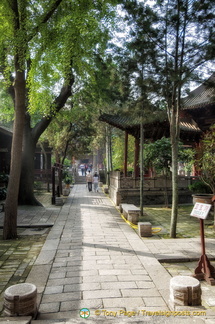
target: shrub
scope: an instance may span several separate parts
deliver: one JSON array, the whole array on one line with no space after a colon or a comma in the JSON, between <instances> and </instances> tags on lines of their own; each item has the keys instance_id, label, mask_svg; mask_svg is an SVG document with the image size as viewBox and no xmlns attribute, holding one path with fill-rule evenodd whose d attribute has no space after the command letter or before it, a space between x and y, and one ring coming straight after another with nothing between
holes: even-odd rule
<instances>
[{"instance_id":1,"label":"shrub","mask_svg":"<svg viewBox=\"0 0 215 324\"><path fill-rule=\"evenodd\" d=\"M197 181L192 184L188 186L189 190L193 192L194 193L200 193L198 194L202 193L207 194L208 192L208 194L212 193L212 192L209 186L207 185L202 181Z\"/></svg>"}]
</instances>

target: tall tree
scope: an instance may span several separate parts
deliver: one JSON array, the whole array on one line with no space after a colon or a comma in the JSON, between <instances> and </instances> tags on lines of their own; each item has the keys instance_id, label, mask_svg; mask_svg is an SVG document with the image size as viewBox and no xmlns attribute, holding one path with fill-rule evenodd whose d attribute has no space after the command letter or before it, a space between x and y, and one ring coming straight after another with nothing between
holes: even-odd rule
<instances>
[{"instance_id":1,"label":"tall tree","mask_svg":"<svg viewBox=\"0 0 215 324\"><path fill-rule=\"evenodd\" d=\"M160 83L163 79L163 87L161 90L166 102L167 112L170 125L170 132L172 151L172 206L170 230L170 236L175 239L176 235L178 209L178 145L180 137L180 128L179 128L182 91L188 80L191 80L201 67L201 69L206 69L206 62L214 60L214 56L211 51L214 47L213 31L214 23L214 13L212 1L206 1L202 2L185 0L176 0L174 1L157 1L157 9L160 15L159 30L159 41L157 46L161 62L160 71L161 74Z\"/></svg>"},{"instance_id":2,"label":"tall tree","mask_svg":"<svg viewBox=\"0 0 215 324\"><path fill-rule=\"evenodd\" d=\"M153 80L144 79L146 83L153 85L154 91L160 99L164 98L170 125L171 142L172 152L172 185L173 197L171 218L170 233L170 237L176 237L176 231L178 207L178 144L180 136L179 124L181 101L182 93L188 81L197 79L197 76L201 71L211 67L208 63L214 60L214 38L213 34L214 26L214 1L207 0L203 1L177 0L172 1L168 0L161 1L157 0L149 4L145 1L141 2L133 1L133 5L125 5L125 8L128 12L127 18L131 23L131 28L134 33L133 38L128 42L135 45L136 50L141 57L141 45L144 52L145 48L153 50L153 62L148 63L146 59L148 69L153 75ZM150 56L152 55L149 51Z\"/></svg>"},{"instance_id":3,"label":"tall tree","mask_svg":"<svg viewBox=\"0 0 215 324\"><path fill-rule=\"evenodd\" d=\"M77 107L73 107L70 109L66 108L61 110L44 133L42 137L44 141L48 141L49 145L52 149L56 162L64 164L64 160L73 156L77 158L85 153L89 150L89 146L92 139L92 137L96 134L92 120L92 117L88 111L88 107L81 107L79 104Z\"/></svg>"},{"instance_id":4,"label":"tall tree","mask_svg":"<svg viewBox=\"0 0 215 324\"><path fill-rule=\"evenodd\" d=\"M17 237L16 225L17 219L18 191L20 186L20 203L36 204L33 194L33 170L34 152L37 141L58 111L63 107L72 93L72 87L77 75L88 78L91 71L89 67L93 52L103 50L102 44L107 40L107 27L110 22L104 18L111 10L110 4L116 1L101 1L71 0L46 0L40 1L18 0L3 0L0 5L0 17L1 21L0 32L0 71L5 80L5 85L14 102L15 112L10 178L5 208L4 237L6 239ZM34 114L34 122L31 120Z\"/></svg>"}]
</instances>

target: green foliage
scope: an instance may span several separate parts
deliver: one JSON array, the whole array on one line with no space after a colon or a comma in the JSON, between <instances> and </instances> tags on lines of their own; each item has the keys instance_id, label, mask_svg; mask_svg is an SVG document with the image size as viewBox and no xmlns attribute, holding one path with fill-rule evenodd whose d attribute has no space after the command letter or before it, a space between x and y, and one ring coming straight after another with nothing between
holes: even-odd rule
<instances>
[{"instance_id":1,"label":"green foliage","mask_svg":"<svg viewBox=\"0 0 215 324\"><path fill-rule=\"evenodd\" d=\"M192 170L192 168L194 164L195 151L194 149L186 148L187 149L180 150L179 153L179 157L181 161L185 164L185 170L191 172Z\"/></svg>"},{"instance_id":2,"label":"green foliage","mask_svg":"<svg viewBox=\"0 0 215 324\"><path fill-rule=\"evenodd\" d=\"M212 192L207 184L204 183L206 182L201 181L197 181L192 184L188 186L189 190L193 192L194 193L203 194L201 193L205 194L208 193L208 194L212 193Z\"/></svg>"},{"instance_id":3,"label":"green foliage","mask_svg":"<svg viewBox=\"0 0 215 324\"><path fill-rule=\"evenodd\" d=\"M42 188L42 183L39 181L34 181L34 189L37 190L41 190Z\"/></svg>"},{"instance_id":4,"label":"green foliage","mask_svg":"<svg viewBox=\"0 0 215 324\"><path fill-rule=\"evenodd\" d=\"M171 142L169 138L164 137L152 143L148 143L144 145L144 163L146 167L150 167L150 168L154 167L157 172L161 172L162 171L166 174L168 174L172 163L172 159ZM190 149L184 149L182 143L179 143L179 155L180 161L191 165L194 157L194 150Z\"/></svg>"},{"instance_id":5,"label":"green foliage","mask_svg":"<svg viewBox=\"0 0 215 324\"><path fill-rule=\"evenodd\" d=\"M43 140L48 140L49 144L53 149L53 153L60 158L65 157L69 157L71 162L71 156L76 156L76 158L87 151L91 141L92 137L95 133L92 121L92 116L88 113L90 112L86 113L87 106L82 109L81 105L76 104L78 105L72 108L68 106L61 110L58 114L53 120L51 124L44 134L43 136ZM65 164L65 159L63 163ZM72 163L70 162L69 165Z\"/></svg>"},{"instance_id":6,"label":"green foliage","mask_svg":"<svg viewBox=\"0 0 215 324\"><path fill-rule=\"evenodd\" d=\"M200 152L197 152L201 155L197 162L197 165L200 170L200 176L202 181L208 185L214 194L215 194L215 125L212 125L209 131L205 133L205 134L200 147Z\"/></svg>"},{"instance_id":7,"label":"green foliage","mask_svg":"<svg viewBox=\"0 0 215 324\"><path fill-rule=\"evenodd\" d=\"M71 165L71 160L70 160L67 158L65 158L64 163L64 167L70 167Z\"/></svg>"},{"instance_id":8,"label":"green foliage","mask_svg":"<svg viewBox=\"0 0 215 324\"><path fill-rule=\"evenodd\" d=\"M12 120L13 122L14 115L14 111L13 102L10 96L9 97L6 91L4 83L0 81L0 120L6 127Z\"/></svg>"},{"instance_id":9,"label":"green foliage","mask_svg":"<svg viewBox=\"0 0 215 324\"><path fill-rule=\"evenodd\" d=\"M5 184L7 186L9 179L9 175L5 173L1 173L0 176L0 182Z\"/></svg>"},{"instance_id":10,"label":"green foliage","mask_svg":"<svg viewBox=\"0 0 215 324\"><path fill-rule=\"evenodd\" d=\"M124 152L125 148L124 141L124 132L117 130L112 137L112 157L113 169L123 171L124 167ZM134 167L133 162L134 164L134 137L129 135L128 138L128 171L132 171Z\"/></svg>"},{"instance_id":11,"label":"green foliage","mask_svg":"<svg viewBox=\"0 0 215 324\"><path fill-rule=\"evenodd\" d=\"M67 184L71 184L73 180L72 176L67 175L64 179L64 183Z\"/></svg>"},{"instance_id":12,"label":"green foliage","mask_svg":"<svg viewBox=\"0 0 215 324\"><path fill-rule=\"evenodd\" d=\"M16 48L23 46L25 55L24 69L26 70L27 86L26 108L31 117L31 127L37 126L40 121L45 118L51 120L56 114L56 99L64 85L68 84L71 71L75 79L72 96L74 100L68 104L60 115L52 123L51 129L41 138L42 142L47 139L57 154L64 155L65 145L69 140L68 154L82 154L83 151L87 151L92 142L92 138L95 134L95 121L102 105L106 109L118 96L116 84L118 76L110 57L105 58L105 52L110 36L110 31L113 27L116 14L114 7L118 2L117 0L92 1L84 0L64 0L60 5L56 6L57 1L30 1L20 2L19 10L23 18L23 28L14 38L13 22L12 17L5 12L12 12L8 1L4 0L0 7L0 20L4 21L0 27L2 40L0 48L0 71L3 77L1 81L5 86L1 88L0 97L0 119L7 121L14 118L13 102L8 93L8 89L13 86L14 56ZM50 12L50 18L46 18ZM70 110L74 110L72 116Z\"/></svg>"},{"instance_id":13,"label":"green foliage","mask_svg":"<svg viewBox=\"0 0 215 324\"><path fill-rule=\"evenodd\" d=\"M172 160L171 151L171 144L169 138L167 138L163 137L163 138L153 143L149 143L144 145L144 165L147 167L154 167L158 173L159 172L164 171L166 175L169 171L169 167L171 166L171 158Z\"/></svg>"},{"instance_id":14,"label":"green foliage","mask_svg":"<svg viewBox=\"0 0 215 324\"><path fill-rule=\"evenodd\" d=\"M18 1L18 8L20 16L22 16L21 25L19 29L15 30L13 19L12 5L6 0L2 0L0 7L0 71L4 77L4 81L7 86L11 85L13 81L11 78L14 68L14 54L19 52L23 67L26 71L28 91L28 110L36 121L43 116L53 116L55 112L54 98L58 95L62 85L69 81L71 69L77 80L94 78L95 64L95 53L104 53L109 36L109 30L113 24L115 13L114 6L118 2L114 0L100 1L74 0L54 1L45 0L41 1Z\"/></svg>"},{"instance_id":15,"label":"green foliage","mask_svg":"<svg viewBox=\"0 0 215 324\"><path fill-rule=\"evenodd\" d=\"M71 184L73 182L73 178L71 174L70 174L68 170L64 170L62 176L63 180L65 184Z\"/></svg>"}]
</instances>

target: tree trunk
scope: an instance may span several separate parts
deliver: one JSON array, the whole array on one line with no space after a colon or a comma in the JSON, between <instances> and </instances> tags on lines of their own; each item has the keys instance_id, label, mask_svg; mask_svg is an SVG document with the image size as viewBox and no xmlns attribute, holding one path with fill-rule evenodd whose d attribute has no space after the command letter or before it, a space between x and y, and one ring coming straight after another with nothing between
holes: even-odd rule
<instances>
[{"instance_id":1,"label":"tree trunk","mask_svg":"<svg viewBox=\"0 0 215 324\"><path fill-rule=\"evenodd\" d=\"M30 117L27 113L25 116L26 122L24 136L23 144L24 144L23 148L22 169L19 196L19 204L32 205L41 205L34 196L34 192L33 188L34 182L34 158L36 145L40 137L49 125L54 116L43 117L32 129L30 126ZM71 71L71 78L67 84L63 86L59 95L54 101L54 104L56 108L55 114L60 111L60 110L65 104L67 100L71 94L71 88L74 81L74 77Z\"/></svg>"},{"instance_id":2,"label":"tree trunk","mask_svg":"<svg viewBox=\"0 0 215 324\"><path fill-rule=\"evenodd\" d=\"M18 196L21 168L22 146L23 135L25 120L25 76L24 72L17 68L14 87L15 91L15 116L12 141L11 158L10 175L5 206L5 213L3 233L3 239L12 239L17 237L17 216Z\"/></svg>"},{"instance_id":3,"label":"tree trunk","mask_svg":"<svg viewBox=\"0 0 215 324\"><path fill-rule=\"evenodd\" d=\"M36 144L35 140L32 135L32 132L30 126L30 121L28 116L27 115L26 120L27 120L25 126L23 142L22 162L21 173L20 184L19 193L19 197L18 201L20 205L26 204L27 205L41 205L34 196L34 159Z\"/></svg>"},{"instance_id":4,"label":"tree trunk","mask_svg":"<svg viewBox=\"0 0 215 324\"><path fill-rule=\"evenodd\" d=\"M169 203L168 192L167 179L168 181L167 170L165 170L164 180L165 182L164 195L164 199L165 207L168 208L169 208Z\"/></svg>"},{"instance_id":5,"label":"tree trunk","mask_svg":"<svg viewBox=\"0 0 215 324\"><path fill-rule=\"evenodd\" d=\"M46 152L44 147L42 143L39 143L43 154L44 156L44 160L45 164L44 162L45 166L44 164L45 173L45 177L47 185L47 191L50 192L50 181L48 171L48 161L47 152Z\"/></svg>"},{"instance_id":6,"label":"tree trunk","mask_svg":"<svg viewBox=\"0 0 215 324\"><path fill-rule=\"evenodd\" d=\"M107 175L106 180L107 178L107 184L109 187L110 183L110 173L112 170L112 155L111 150L112 152L111 143L111 128L112 127L108 126L106 128L106 161Z\"/></svg>"},{"instance_id":7,"label":"tree trunk","mask_svg":"<svg viewBox=\"0 0 215 324\"><path fill-rule=\"evenodd\" d=\"M172 205L171 216L170 233L170 237L172 238L176 238L177 216L178 218L178 140L172 136Z\"/></svg>"}]
</instances>

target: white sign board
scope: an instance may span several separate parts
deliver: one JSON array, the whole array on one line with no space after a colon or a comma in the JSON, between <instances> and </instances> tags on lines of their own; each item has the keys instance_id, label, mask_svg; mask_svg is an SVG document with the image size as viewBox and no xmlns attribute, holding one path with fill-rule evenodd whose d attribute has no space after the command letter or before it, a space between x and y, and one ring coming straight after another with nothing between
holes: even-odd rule
<instances>
[{"instance_id":1,"label":"white sign board","mask_svg":"<svg viewBox=\"0 0 215 324\"><path fill-rule=\"evenodd\" d=\"M195 203L194 207L190 215L198 218L205 219L206 219L211 208L211 204L200 203L196 202L198 203Z\"/></svg>"}]
</instances>

